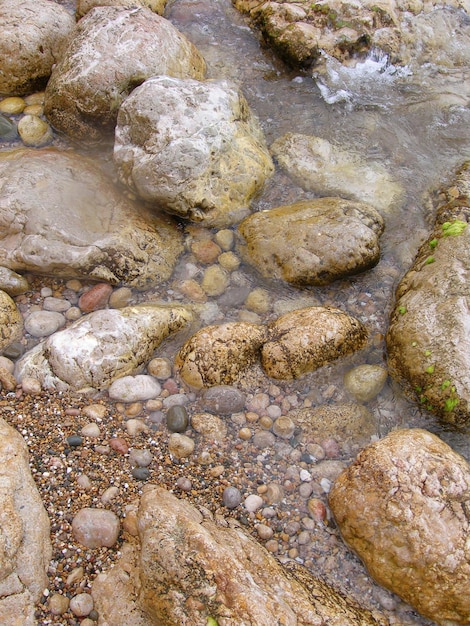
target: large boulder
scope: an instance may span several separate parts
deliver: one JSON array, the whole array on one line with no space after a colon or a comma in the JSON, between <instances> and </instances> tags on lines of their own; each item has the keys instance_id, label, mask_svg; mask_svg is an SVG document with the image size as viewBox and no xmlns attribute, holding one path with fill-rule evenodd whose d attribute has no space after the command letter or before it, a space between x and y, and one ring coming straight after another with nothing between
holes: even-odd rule
<instances>
[{"instance_id":1,"label":"large boulder","mask_svg":"<svg viewBox=\"0 0 470 626\"><path fill-rule=\"evenodd\" d=\"M444 421L458 425L464 425L470 421L470 291L470 227L470 162L460 169L456 177L447 190L442 190L433 231L421 247L413 264L398 286L396 293L396 301L386 338L389 373L413 397L426 409L437 414Z\"/></svg>"},{"instance_id":2,"label":"large boulder","mask_svg":"<svg viewBox=\"0 0 470 626\"><path fill-rule=\"evenodd\" d=\"M204 78L206 63L193 44L167 20L147 8L127 8L106 6L93 8L77 24L70 42L61 59L54 68L45 92L45 114L53 126L73 139L88 143L95 142L113 132L120 104L132 90L151 76L164 74L184 78Z\"/></svg>"},{"instance_id":3,"label":"large boulder","mask_svg":"<svg viewBox=\"0 0 470 626\"><path fill-rule=\"evenodd\" d=\"M180 500L164 489L152 485L145 491L140 503L137 522L141 548L126 546L123 561L108 572L98 576L93 585L92 594L103 626L150 626L154 624L190 624L196 626L215 624L222 626L271 626L275 624L314 626L320 624L327 626L370 626L388 623L382 617L361 609L323 581L295 563L285 570L270 553L240 528L223 527L206 518L186 500Z\"/></svg>"},{"instance_id":4,"label":"large boulder","mask_svg":"<svg viewBox=\"0 0 470 626\"><path fill-rule=\"evenodd\" d=\"M316 198L255 213L244 219L237 228L242 237L239 248L244 259L256 267L264 277L284 280L296 286L311 285L325 285L342 278L362 272L376 265L380 257L379 239L384 229L383 219L373 207L363 203L336 198Z\"/></svg>"},{"instance_id":5,"label":"large boulder","mask_svg":"<svg viewBox=\"0 0 470 626\"><path fill-rule=\"evenodd\" d=\"M345 541L363 561L372 577L380 584L399 596L423 615L443 626L468 624L470 620L470 553L469 549L470 467L466 460L433 434L421 429L396 430L364 449L353 464L337 478L329 495L330 506Z\"/></svg>"},{"instance_id":6,"label":"large boulder","mask_svg":"<svg viewBox=\"0 0 470 626\"><path fill-rule=\"evenodd\" d=\"M23 335L23 318L14 300L4 291L0 289L0 351L3 350L12 343L21 339Z\"/></svg>"},{"instance_id":7,"label":"large boulder","mask_svg":"<svg viewBox=\"0 0 470 626\"><path fill-rule=\"evenodd\" d=\"M37 624L34 614L35 605L40 599L44 590L48 587L47 571L52 554L52 548L50 540L50 523L30 471L28 447L16 430L0 418L0 605L1 622L3 626L33 626Z\"/></svg>"},{"instance_id":8,"label":"large boulder","mask_svg":"<svg viewBox=\"0 0 470 626\"><path fill-rule=\"evenodd\" d=\"M108 389L114 380L140 372L161 342L170 335L186 327L192 320L192 313L183 306L157 305L150 303L114 309L103 309L84 316L67 328L55 333L29 351L16 363L15 376L20 382L25 377L32 377L38 379L44 388L60 391L74 391L82 393L92 393L98 390Z\"/></svg>"},{"instance_id":9,"label":"large boulder","mask_svg":"<svg viewBox=\"0 0 470 626\"><path fill-rule=\"evenodd\" d=\"M57 63L75 25L73 17L66 9L56 2L45 0L0 0L1 29L0 46L0 94L9 94L20 95L29 93L44 87L51 73L53 65Z\"/></svg>"},{"instance_id":10,"label":"large boulder","mask_svg":"<svg viewBox=\"0 0 470 626\"><path fill-rule=\"evenodd\" d=\"M181 233L169 219L155 215L122 196L94 163L70 151L23 149L0 154L0 264L16 271L51 275L64 278L82 278L145 289L160 283L171 275L176 261L183 250Z\"/></svg>"},{"instance_id":11,"label":"large boulder","mask_svg":"<svg viewBox=\"0 0 470 626\"><path fill-rule=\"evenodd\" d=\"M271 153L278 163L301 188L312 191L321 196L338 196L369 204L383 215L392 207L396 207L404 197L404 190L393 178L381 163L365 160L356 153L335 146L325 139L314 136L293 133L289 133L277 139L270 147Z\"/></svg>"},{"instance_id":12,"label":"large boulder","mask_svg":"<svg viewBox=\"0 0 470 626\"><path fill-rule=\"evenodd\" d=\"M141 197L178 216L210 226L225 226L238 221L247 214L250 201L262 188L266 178L272 175L274 168L259 124L238 87L229 81L221 80L204 82L160 76L148 80L127 98L119 111L114 152L114 158L122 181Z\"/></svg>"},{"instance_id":13,"label":"large boulder","mask_svg":"<svg viewBox=\"0 0 470 626\"><path fill-rule=\"evenodd\" d=\"M81 18L93 8L99 6L116 6L128 8L133 7L146 7L159 14L159 15L163 15L166 5L168 0L77 0L76 14L77 18Z\"/></svg>"}]
</instances>

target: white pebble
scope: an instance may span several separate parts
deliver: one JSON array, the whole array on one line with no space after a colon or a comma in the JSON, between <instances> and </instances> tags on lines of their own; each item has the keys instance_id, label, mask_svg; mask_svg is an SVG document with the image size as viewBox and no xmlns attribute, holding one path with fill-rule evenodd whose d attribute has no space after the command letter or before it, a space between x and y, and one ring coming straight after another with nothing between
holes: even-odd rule
<instances>
[{"instance_id":1,"label":"white pebble","mask_svg":"<svg viewBox=\"0 0 470 626\"><path fill-rule=\"evenodd\" d=\"M304 469L301 469L300 474L300 480L303 482L309 482L312 480L312 476L311 473Z\"/></svg>"},{"instance_id":2,"label":"white pebble","mask_svg":"<svg viewBox=\"0 0 470 626\"><path fill-rule=\"evenodd\" d=\"M245 499L244 504L245 507L248 512L254 512L256 511L263 506L264 502L262 498L258 495L254 494L251 494Z\"/></svg>"},{"instance_id":3,"label":"white pebble","mask_svg":"<svg viewBox=\"0 0 470 626\"><path fill-rule=\"evenodd\" d=\"M88 615L93 609L93 599L91 595L87 593L81 593L71 598L70 603L70 609L74 615L80 617L84 617Z\"/></svg>"},{"instance_id":4,"label":"white pebble","mask_svg":"<svg viewBox=\"0 0 470 626\"><path fill-rule=\"evenodd\" d=\"M94 438L99 437L101 433L99 426L95 423L89 423L84 426L81 430L81 434L85 437L89 437Z\"/></svg>"}]
</instances>

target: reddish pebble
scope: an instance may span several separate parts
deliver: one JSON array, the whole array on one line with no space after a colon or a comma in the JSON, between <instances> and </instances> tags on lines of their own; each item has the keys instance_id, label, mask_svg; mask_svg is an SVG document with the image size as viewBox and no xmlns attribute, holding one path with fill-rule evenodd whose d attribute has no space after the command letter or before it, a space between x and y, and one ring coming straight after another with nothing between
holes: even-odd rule
<instances>
[{"instance_id":1,"label":"reddish pebble","mask_svg":"<svg viewBox=\"0 0 470 626\"><path fill-rule=\"evenodd\" d=\"M128 453L129 447L125 439L121 437L115 437L111 439L110 438L109 444L111 448L112 449L120 454L124 455Z\"/></svg>"},{"instance_id":2,"label":"reddish pebble","mask_svg":"<svg viewBox=\"0 0 470 626\"><path fill-rule=\"evenodd\" d=\"M338 442L332 438L328 438L321 442L321 446L323 449L327 458L339 458L340 454L340 448Z\"/></svg>"},{"instance_id":3,"label":"reddish pebble","mask_svg":"<svg viewBox=\"0 0 470 626\"><path fill-rule=\"evenodd\" d=\"M191 246L191 250L198 261L204 264L209 264L214 263L222 251L220 247L210 239L205 241L198 241L194 242Z\"/></svg>"},{"instance_id":4,"label":"reddish pebble","mask_svg":"<svg viewBox=\"0 0 470 626\"><path fill-rule=\"evenodd\" d=\"M327 514L326 508L324 503L320 499L316 498L311 498L308 502L307 506L311 516L316 522L323 522L326 520Z\"/></svg>"},{"instance_id":5,"label":"reddish pebble","mask_svg":"<svg viewBox=\"0 0 470 626\"><path fill-rule=\"evenodd\" d=\"M179 390L178 386L174 379L169 378L165 381L163 385L163 388L167 390L172 395L176 394L180 391Z\"/></svg>"},{"instance_id":6,"label":"reddish pebble","mask_svg":"<svg viewBox=\"0 0 470 626\"><path fill-rule=\"evenodd\" d=\"M113 287L106 283L98 283L80 297L78 303L79 308L84 312L87 313L101 309L106 306L113 291Z\"/></svg>"}]
</instances>

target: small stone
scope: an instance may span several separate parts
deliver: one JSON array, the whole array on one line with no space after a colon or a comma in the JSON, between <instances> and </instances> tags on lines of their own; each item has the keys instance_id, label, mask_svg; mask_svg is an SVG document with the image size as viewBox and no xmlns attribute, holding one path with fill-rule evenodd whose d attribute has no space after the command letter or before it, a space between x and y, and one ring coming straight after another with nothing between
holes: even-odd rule
<instances>
[{"instance_id":1,"label":"small stone","mask_svg":"<svg viewBox=\"0 0 470 626\"><path fill-rule=\"evenodd\" d=\"M268 504L276 504L282 501L284 497L284 490L282 486L277 483L271 483L267 485L267 489L265 493L265 497Z\"/></svg>"},{"instance_id":2,"label":"small stone","mask_svg":"<svg viewBox=\"0 0 470 626\"><path fill-rule=\"evenodd\" d=\"M91 595L87 593L81 593L71 598L70 603L70 609L75 616L79 617L86 617L93 609L93 599Z\"/></svg>"},{"instance_id":3,"label":"small stone","mask_svg":"<svg viewBox=\"0 0 470 626\"><path fill-rule=\"evenodd\" d=\"M65 312L65 318L69 321L75 321L79 319L82 315L81 311L78 307L72 306Z\"/></svg>"},{"instance_id":4,"label":"small stone","mask_svg":"<svg viewBox=\"0 0 470 626\"><path fill-rule=\"evenodd\" d=\"M274 554L276 554L279 550L279 545L277 541L273 539L270 540L265 543L265 548L270 552Z\"/></svg>"},{"instance_id":5,"label":"small stone","mask_svg":"<svg viewBox=\"0 0 470 626\"><path fill-rule=\"evenodd\" d=\"M354 397L358 402L367 402L373 399L379 394L383 387L387 378L388 374L386 369L378 365L363 364L348 371L344 377L344 384L346 388Z\"/></svg>"},{"instance_id":6,"label":"small stone","mask_svg":"<svg viewBox=\"0 0 470 626\"><path fill-rule=\"evenodd\" d=\"M54 593L54 594L50 596L48 600L48 604L50 612L54 615L62 615L68 610L70 601L68 597L64 595L58 593Z\"/></svg>"},{"instance_id":7,"label":"small stone","mask_svg":"<svg viewBox=\"0 0 470 626\"><path fill-rule=\"evenodd\" d=\"M43 309L49 311L54 311L62 313L66 312L71 306L70 302L61 298L58 298L51 296L44 298L43 305Z\"/></svg>"},{"instance_id":8,"label":"small stone","mask_svg":"<svg viewBox=\"0 0 470 626\"><path fill-rule=\"evenodd\" d=\"M224 293L229 284L230 278L229 273L219 265L211 265L205 270L201 284L201 287L208 296L218 296Z\"/></svg>"},{"instance_id":9,"label":"small stone","mask_svg":"<svg viewBox=\"0 0 470 626\"><path fill-rule=\"evenodd\" d=\"M22 294L28 291L30 287L26 278L10 269L5 267L0 267L0 289L12 297Z\"/></svg>"},{"instance_id":10,"label":"small stone","mask_svg":"<svg viewBox=\"0 0 470 626\"><path fill-rule=\"evenodd\" d=\"M176 486L182 491L187 492L191 491L192 487L192 483L190 479L186 477L181 477L176 481Z\"/></svg>"},{"instance_id":11,"label":"small stone","mask_svg":"<svg viewBox=\"0 0 470 626\"><path fill-rule=\"evenodd\" d=\"M123 308L129 305L131 301L133 296L132 291L129 287L120 287L120 288L113 290L109 298L108 304L110 308L119 309Z\"/></svg>"},{"instance_id":12,"label":"small stone","mask_svg":"<svg viewBox=\"0 0 470 626\"><path fill-rule=\"evenodd\" d=\"M83 444L83 438L80 436L76 435L72 435L72 436L67 437L66 442L67 440L67 444L71 447L77 447Z\"/></svg>"},{"instance_id":13,"label":"small stone","mask_svg":"<svg viewBox=\"0 0 470 626\"><path fill-rule=\"evenodd\" d=\"M172 433L169 438L168 447L170 452L174 457L179 458L184 458L189 456L193 453L195 446L194 440L190 438L185 435L178 433Z\"/></svg>"},{"instance_id":14,"label":"small stone","mask_svg":"<svg viewBox=\"0 0 470 626\"><path fill-rule=\"evenodd\" d=\"M275 420L273 424L272 429L275 435L284 439L289 439L293 436L295 429L295 424L288 416L282 416Z\"/></svg>"},{"instance_id":15,"label":"small stone","mask_svg":"<svg viewBox=\"0 0 470 626\"><path fill-rule=\"evenodd\" d=\"M128 453L129 447L125 439L121 437L114 437L110 439L109 444L111 449L123 455Z\"/></svg>"},{"instance_id":16,"label":"small stone","mask_svg":"<svg viewBox=\"0 0 470 626\"><path fill-rule=\"evenodd\" d=\"M217 415L219 414L226 415L241 412L245 405L246 395L235 387L228 385L216 385L205 390L202 399L202 404L204 409Z\"/></svg>"},{"instance_id":17,"label":"small stone","mask_svg":"<svg viewBox=\"0 0 470 626\"><path fill-rule=\"evenodd\" d=\"M94 420L101 421L107 414L108 410L106 406L101 404L92 404L83 408L83 414L87 417Z\"/></svg>"},{"instance_id":18,"label":"small stone","mask_svg":"<svg viewBox=\"0 0 470 626\"><path fill-rule=\"evenodd\" d=\"M166 417L166 421L167 427L170 432L177 433L181 433L185 431L188 427L189 421L188 413L185 407L180 405L176 405L170 407L167 412Z\"/></svg>"},{"instance_id":19,"label":"small stone","mask_svg":"<svg viewBox=\"0 0 470 626\"><path fill-rule=\"evenodd\" d=\"M69 588L70 587L84 579L84 568L80 566L73 569L71 573L69 575L66 580L66 584Z\"/></svg>"},{"instance_id":20,"label":"small stone","mask_svg":"<svg viewBox=\"0 0 470 626\"><path fill-rule=\"evenodd\" d=\"M53 134L52 129L48 123L37 116L33 115L24 115L18 123L18 133L22 141L26 146L35 147L41 147L50 143L53 138Z\"/></svg>"},{"instance_id":21,"label":"small stone","mask_svg":"<svg viewBox=\"0 0 470 626\"><path fill-rule=\"evenodd\" d=\"M147 467L153 461L153 456L149 449L142 449L132 448L129 453L129 462L133 465L137 467Z\"/></svg>"},{"instance_id":22,"label":"small stone","mask_svg":"<svg viewBox=\"0 0 470 626\"><path fill-rule=\"evenodd\" d=\"M110 386L108 390L109 397L114 400L122 402L129 403L140 401L144 401L158 397L161 392L161 386L156 379L151 376L141 374L134 376L125 376L114 381Z\"/></svg>"},{"instance_id":23,"label":"small stone","mask_svg":"<svg viewBox=\"0 0 470 626\"><path fill-rule=\"evenodd\" d=\"M223 250L227 251L233 248L234 242L234 232L229 229L222 229L215 233L214 238L216 242Z\"/></svg>"},{"instance_id":24,"label":"small stone","mask_svg":"<svg viewBox=\"0 0 470 626\"><path fill-rule=\"evenodd\" d=\"M80 474L77 478L77 484L80 488L81 489L85 491L89 491L92 487L92 483L89 477L85 474Z\"/></svg>"},{"instance_id":25,"label":"small stone","mask_svg":"<svg viewBox=\"0 0 470 626\"><path fill-rule=\"evenodd\" d=\"M193 279L188 279L177 283L177 287L180 292L187 297L191 301L199 303L203 303L207 301L207 296L203 289L197 281Z\"/></svg>"},{"instance_id":26,"label":"small stone","mask_svg":"<svg viewBox=\"0 0 470 626\"><path fill-rule=\"evenodd\" d=\"M247 427L244 427L239 430L238 435L242 440L246 441L252 438L252 433L251 429Z\"/></svg>"},{"instance_id":27,"label":"small stone","mask_svg":"<svg viewBox=\"0 0 470 626\"><path fill-rule=\"evenodd\" d=\"M0 103L0 112L9 115L16 115L20 114L25 109L26 103L23 98L13 96L4 98Z\"/></svg>"},{"instance_id":28,"label":"small stone","mask_svg":"<svg viewBox=\"0 0 470 626\"><path fill-rule=\"evenodd\" d=\"M272 432L265 430L257 431L253 437L253 444L256 448L261 449L269 448L273 446L275 441L275 436Z\"/></svg>"},{"instance_id":29,"label":"small stone","mask_svg":"<svg viewBox=\"0 0 470 626\"><path fill-rule=\"evenodd\" d=\"M266 430L270 430L273 426L273 422L272 418L267 415L262 415L259 420L259 424L262 428Z\"/></svg>"},{"instance_id":30,"label":"small stone","mask_svg":"<svg viewBox=\"0 0 470 626\"><path fill-rule=\"evenodd\" d=\"M246 404L246 408L248 411L252 411L260 415L264 414L270 404L270 399L268 394L262 393L257 393L251 398L247 400Z\"/></svg>"},{"instance_id":31,"label":"small stone","mask_svg":"<svg viewBox=\"0 0 470 626\"><path fill-rule=\"evenodd\" d=\"M214 241L210 240L195 241L191 246L191 250L197 260L198 261L203 264L211 264L215 262L222 251L220 247Z\"/></svg>"},{"instance_id":32,"label":"small stone","mask_svg":"<svg viewBox=\"0 0 470 626\"><path fill-rule=\"evenodd\" d=\"M0 367L1 367L7 370L10 374L14 373L15 366L13 362L11 360L4 356L0 355Z\"/></svg>"},{"instance_id":33,"label":"small stone","mask_svg":"<svg viewBox=\"0 0 470 626\"><path fill-rule=\"evenodd\" d=\"M95 438L99 437L101 433L99 426L95 423L89 423L84 426L81 431L82 436L86 437Z\"/></svg>"},{"instance_id":34,"label":"small stone","mask_svg":"<svg viewBox=\"0 0 470 626\"><path fill-rule=\"evenodd\" d=\"M206 438L213 441L221 441L226 438L227 430L227 424L219 417L209 413L194 413L191 418L191 426L197 433L201 434Z\"/></svg>"},{"instance_id":35,"label":"small stone","mask_svg":"<svg viewBox=\"0 0 470 626\"><path fill-rule=\"evenodd\" d=\"M263 506L264 502L262 497L256 494L251 494L245 499L244 504L245 507L248 512L254 512Z\"/></svg>"},{"instance_id":36,"label":"small stone","mask_svg":"<svg viewBox=\"0 0 470 626\"><path fill-rule=\"evenodd\" d=\"M327 516L327 512L325 504L320 499L316 498L311 498L307 503L307 507L309 511L311 516L315 521L320 522L324 522Z\"/></svg>"},{"instance_id":37,"label":"small stone","mask_svg":"<svg viewBox=\"0 0 470 626\"><path fill-rule=\"evenodd\" d=\"M126 430L130 437L135 437L141 433L145 433L149 432L149 426L142 420L131 418L125 422Z\"/></svg>"},{"instance_id":38,"label":"small stone","mask_svg":"<svg viewBox=\"0 0 470 626\"><path fill-rule=\"evenodd\" d=\"M186 394L178 393L173 393L177 388L176 383L173 387L174 379L169 379L164 383L163 387L169 391L173 394L163 399L163 408L168 409L171 407L180 405L183 406L189 403L189 399Z\"/></svg>"},{"instance_id":39,"label":"small stone","mask_svg":"<svg viewBox=\"0 0 470 626\"><path fill-rule=\"evenodd\" d=\"M236 271L240 267L241 261L239 257L232 251L221 253L217 260L219 264L226 270L230 272Z\"/></svg>"},{"instance_id":40,"label":"small stone","mask_svg":"<svg viewBox=\"0 0 470 626\"><path fill-rule=\"evenodd\" d=\"M265 540L271 539L273 535L273 531L271 527L266 525L267 524L257 524L256 529L257 533L260 538L260 539Z\"/></svg>"},{"instance_id":41,"label":"small stone","mask_svg":"<svg viewBox=\"0 0 470 626\"><path fill-rule=\"evenodd\" d=\"M224 505L229 509L233 509L237 507L241 502L242 498L240 490L234 487L229 486L225 488L222 497Z\"/></svg>"},{"instance_id":42,"label":"small stone","mask_svg":"<svg viewBox=\"0 0 470 626\"><path fill-rule=\"evenodd\" d=\"M79 308L84 312L87 313L105 308L109 300L113 290L112 286L106 283L98 283L90 289L80 296L78 303Z\"/></svg>"},{"instance_id":43,"label":"small stone","mask_svg":"<svg viewBox=\"0 0 470 626\"><path fill-rule=\"evenodd\" d=\"M1 388L7 391L12 391L16 389L17 383L15 376L6 368L0 367L0 380Z\"/></svg>"},{"instance_id":44,"label":"small stone","mask_svg":"<svg viewBox=\"0 0 470 626\"><path fill-rule=\"evenodd\" d=\"M108 487L103 493L101 497L101 502L104 504L108 504L114 500L119 494L119 489L117 486L111 485L113 486Z\"/></svg>"},{"instance_id":45,"label":"small stone","mask_svg":"<svg viewBox=\"0 0 470 626\"><path fill-rule=\"evenodd\" d=\"M111 511L106 509L88 508L83 508L74 517L72 523L72 532L75 539L87 548L112 547L116 542L118 538L120 529L120 522L118 517Z\"/></svg>"},{"instance_id":46,"label":"small stone","mask_svg":"<svg viewBox=\"0 0 470 626\"><path fill-rule=\"evenodd\" d=\"M66 322L64 315L58 312L46 311L40 310L42 311L35 311L29 314L25 321L24 325L25 329L31 336L39 338L49 336L51 335L64 326Z\"/></svg>"},{"instance_id":47,"label":"small stone","mask_svg":"<svg viewBox=\"0 0 470 626\"><path fill-rule=\"evenodd\" d=\"M150 476L150 470L146 467L136 467L132 469L132 475L136 480L147 481Z\"/></svg>"},{"instance_id":48,"label":"small stone","mask_svg":"<svg viewBox=\"0 0 470 626\"><path fill-rule=\"evenodd\" d=\"M21 386L24 393L28 395L36 395L41 393L42 389L40 381L35 378L26 376L21 379Z\"/></svg>"},{"instance_id":49,"label":"small stone","mask_svg":"<svg viewBox=\"0 0 470 626\"><path fill-rule=\"evenodd\" d=\"M171 361L166 358L154 358L148 363L147 368L148 373L159 380L165 380L171 377L172 373L172 368Z\"/></svg>"},{"instance_id":50,"label":"small stone","mask_svg":"<svg viewBox=\"0 0 470 626\"><path fill-rule=\"evenodd\" d=\"M247 309L256 313L261 314L267 313L271 307L271 298L269 293L267 290L260 288L256 288L250 292L245 302L245 305Z\"/></svg>"}]
</instances>

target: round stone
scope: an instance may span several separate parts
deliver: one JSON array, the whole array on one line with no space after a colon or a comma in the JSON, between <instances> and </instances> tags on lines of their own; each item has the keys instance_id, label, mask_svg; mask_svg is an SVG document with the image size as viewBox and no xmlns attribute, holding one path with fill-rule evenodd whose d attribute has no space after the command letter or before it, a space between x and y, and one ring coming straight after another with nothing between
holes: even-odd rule
<instances>
[{"instance_id":1,"label":"round stone","mask_svg":"<svg viewBox=\"0 0 470 626\"><path fill-rule=\"evenodd\" d=\"M260 539L265 540L271 539L273 535L273 531L271 527L265 524L257 524L256 529L257 533L260 538Z\"/></svg>"},{"instance_id":2,"label":"round stone","mask_svg":"<svg viewBox=\"0 0 470 626\"><path fill-rule=\"evenodd\" d=\"M179 433L183 432L187 429L189 422L188 414L186 408L181 405L176 405L170 407L167 412L166 417L166 421L167 427L169 431L175 433Z\"/></svg>"},{"instance_id":3,"label":"round stone","mask_svg":"<svg viewBox=\"0 0 470 626\"><path fill-rule=\"evenodd\" d=\"M137 467L132 469L132 475L135 479L143 481L149 480L148 479L150 475L150 470L146 467Z\"/></svg>"},{"instance_id":4,"label":"round stone","mask_svg":"<svg viewBox=\"0 0 470 626\"><path fill-rule=\"evenodd\" d=\"M116 542L118 538L120 530L120 522L118 517L112 511L105 509L89 508L87 507L80 510L75 516L72 522L72 532L75 539L87 548L112 547Z\"/></svg>"},{"instance_id":5,"label":"round stone","mask_svg":"<svg viewBox=\"0 0 470 626\"><path fill-rule=\"evenodd\" d=\"M18 123L18 133L22 141L26 146L35 147L41 147L50 143L53 138L53 133L50 125L39 117L34 115L25 115Z\"/></svg>"},{"instance_id":6,"label":"round stone","mask_svg":"<svg viewBox=\"0 0 470 626\"><path fill-rule=\"evenodd\" d=\"M128 287L122 287L117 289L112 292L109 298L108 304L110 308L120 309L130 304L132 297L132 290Z\"/></svg>"},{"instance_id":7,"label":"round stone","mask_svg":"<svg viewBox=\"0 0 470 626\"><path fill-rule=\"evenodd\" d=\"M71 447L77 447L83 444L83 438L77 435L73 435L68 437L67 438L67 444Z\"/></svg>"},{"instance_id":8,"label":"round stone","mask_svg":"<svg viewBox=\"0 0 470 626\"><path fill-rule=\"evenodd\" d=\"M81 431L81 434L85 437L95 438L100 436L101 432L99 427L98 424L94 423L89 423L84 426Z\"/></svg>"},{"instance_id":9,"label":"round stone","mask_svg":"<svg viewBox=\"0 0 470 626\"><path fill-rule=\"evenodd\" d=\"M260 288L256 288L250 292L245 302L245 305L247 309L256 313L261 314L268 312L271 306L271 300L269 292L267 290Z\"/></svg>"},{"instance_id":10,"label":"round stone","mask_svg":"<svg viewBox=\"0 0 470 626\"><path fill-rule=\"evenodd\" d=\"M156 378L160 380L165 380L171 377L172 373L172 368L171 361L166 358L154 358L148 363L147 368L148 373Z\"/></svg>"},{"instance_id":11,"label":"round stone","mask_svg":"<svg viewBox=\"0 0 470 626\"><path fill-rule=\"evenodd\" d=\"M234 252L230 251L229 252L225 252L221 254L218 258L218 263L226 270L230 272L236 271L240 267L241 261L240 259Z\"/></svg>"},{"instance_id":12,"label":"round stone","mask_svg":"<svg viewBox=\"0 0 470 626\"><path fill-rule=\"evenodd\" d=\"M28 280L23 276L6 267L0 267L0 289L6 292L9 296L14 297L26 292L30 289Z\"/></svg>"},{"instance_id":13,"label":"round stone","mask_svg":"<svg viewBox=\"0 0 470 626\"><path fill-rule=\"evenodd\" d=\"M26 332L28 332L31 336L39 338L42 337L50 336L65 325L66 319L62 313L51 311L35 311L27 317L24 324Z\"/></svg>"},{"instance_id":14,"label":"round stone","mask_svg":"<svg viewBox=\"0 0 470 626\"><path fill-rule=\"evenodd\" d=\"M112 286L106 283L98 283L80 296L78 303L79 308L84 312L87 313L105 308L108 303L113 290Z\"/></svg>"},{"instance_id":15,"label":"round stone","mask_svg":"<svg viewBox=\"0 0 470 626\"><path fill-rule=\"evenodd\" d=\"M233 246L234 242L234 232L229 229L222 229L215 233L214 239L221 248L226 251L230 250Z\"/></svg>"},{"instance_id":16,"label":"round stone","mask_svg":"<svg viewBox=\"0 0 470 626\"><path fill-rule=\"evenodd\" d=\"M257 431L253 437L253 444L256 448L261 449L269 448L273 446L275 441L275 436L272 432L265 430Z\"/></svg>"},{"instance_id":17,"label":"round stone","mask_svg":"<svg viewBox=\"0 0 470 626\"><path fill-rule=\"evenodd\" d=\"M21 386L24 393L28 395L36 395L41 393L42 389L40 381L33 377L24 376L21 381Z\"/></svg>"},{"instance_id":18,"label":"round stone","mask_svg":"<svg viewBox=\"0 0 470 626\"><path fill-rule=\"evenodd\" d=\"M61 615L68 610L70 601L68 597L59 593L55 593L49 598L48 603L50 612L54 615Z\"/></svg>"},{"instance_id":19,"label":"round stone","mask_svg":"<svg viewBox=\"0 0 470 626\"><path fill-rule=\"evenodd\" d=\"M383 387L387 378L388 374L386 369L378 365L363 364L348 371L344 377L344 384L346 388L354 397L358 402L367 402L373 399L379 394Z\"/></svg>"},{"instance_id":20,"label":"round stone","mask_svg":"<svg viewBox=\"0 0 470 626\"><path fill-rule=\"evenodd\" d=\"M235 387L228 385L216 385L209 388L204 392L202 399L202 404L204 409L215 414L220 414L227 415L240 412L244 409L246 397L244 393L240 391Z\"/></svg>"},{"instance_id":21,"label":"round stone","mask_svg":"<svg viewBox=\"0 0 470 626\"><path fill-rule=\"evenodd\" d=\"M205 270L201 284L201 287L208 296L218 296L224 293L228 286L230 281L230 275L226 270L219 265L211 265Z\"/></svg>"},{"instance_id":22,"label":"round stone","mask_svg":"<svg viewBox=\"0 0 470 626\"><path fill-rule=\"evenodd\" d=\"M129 453L129 462L133 465L137 467L147 467L153 461L153 456L149 449L142 449L132 448Z\"/></svg>"},{"instance_id":23,"label":"round stone","mask_svg":"<svg viewBox=\"0 0 470 626\"><path fill-rule=\"evenodd\" d=\"M255 494L251 494L245 499L244 504L245 507L248 512L254 512L263 506L264 502L261 496Z\"/></svg>"},{"instance_id":24,"label":"round stone","mask_svg":"<svg viewBox=\"0 0 470 626\"><path fill-rule=\"evenodd\" d=\"M178 433L171 433L168 444L169 451L174 457L179 458L184 458L189 456L194 452L195 443L193 439L182 434Z\"/></svg>"},{"instance_id":25,"label":"round stone","mask_svg":"<svg viewBox=\"0 0 470 626\"><path fill-rule=\"evenodd\" d=\"M84 617L88 616L93 609L93 599L91 595L87 593L81 593L71 598L70 603L70 609L75 616L79 617Z\"/></svg>"},{"instance_id":26,"label":"round stone","mask_svg":"<svg viewBox=\"0 0 470 626\"><path fill-rule=\"evenodd\" d=\"M295 425L293 421L289 417L285 416L281 416L275 420L273 424L272 429L275 435L281 438L285 439L289 439L293 436L295 429Z\"/></svg>"},{"instance_id":27,"label":"round stone","mask_svg":"<svg viewBox=\"0 0 470 626\"><path fill-rule=\"evenodd\" d=\"M26 103L23 98L17 97L8 97L3 99L0 103L0 112L11 115L18 115L25 109Z\"/></svg>"},{"instance_id":28,"label":"round stone","mask_svg":"<svg viewBox=\"0 0 470 626\"><path fill-rule=\"evenodd\" d=\"M157 397L161 391L161 386L156 379L151 376L143 375L125 376L114 381L110 386L108 390L110 398L114 400L128 403L148 400Z\"/></svg>"},{"instance_id":29,"label":"round stone","mask_svg":"<svg viewBox=\"0 0 470 626\"><path fill-rule=\"evenodd\" d=\"M182 491L187 492L191 491L192 487L192 483L190 479L186 477L180 477L176 482L176 486Z\"/></svg>"},{"instance_id":30,"label":"round stone","mask_svg":"<svg viewBox=\"0 0 470 626\"><path fill-rule=\"evenodd\" d=\"M226 507L230 509L234 509L240 504L242 500L242 496L240 490L235 487L230 486L225 488L222 496L223 502Z\"/></svg>"}]
</instances>

